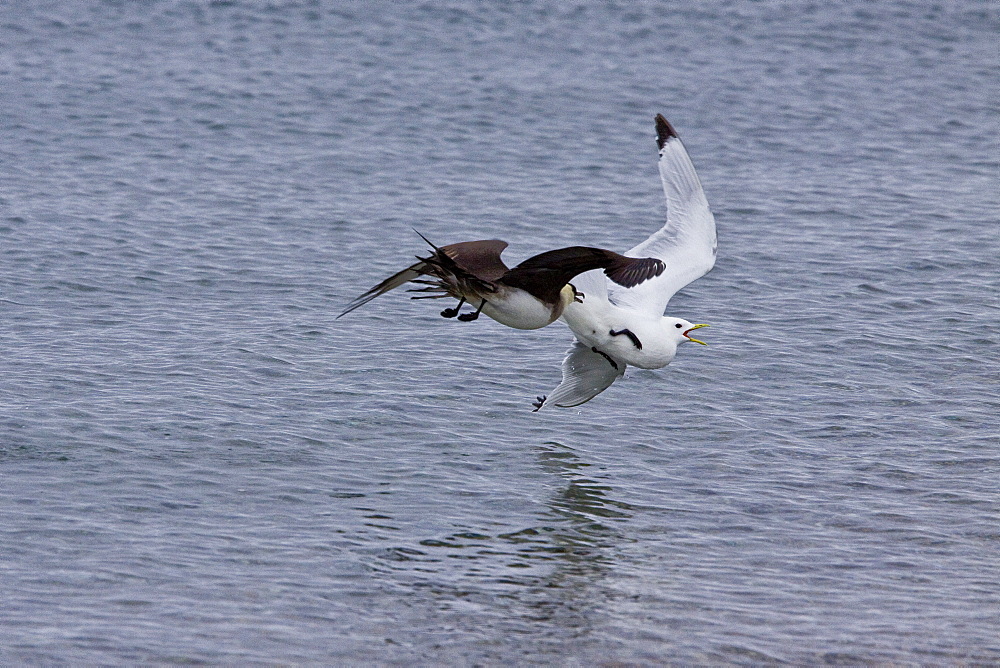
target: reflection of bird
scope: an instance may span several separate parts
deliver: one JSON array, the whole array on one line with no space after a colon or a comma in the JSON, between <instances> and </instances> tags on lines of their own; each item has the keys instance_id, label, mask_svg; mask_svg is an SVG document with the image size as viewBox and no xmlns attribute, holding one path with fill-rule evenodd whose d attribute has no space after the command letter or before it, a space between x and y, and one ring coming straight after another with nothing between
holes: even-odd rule
<instances>
[{"instance_id":1,"label":"reflection of bird","mask_svg":"<svg viewBox=\"0 0 1000 668\"><path fill-rule=\"evenodd\" d=\"M443 317L456 317L463 321L476 320L481 312L502 324L519 329L536 329L548 325L560 316L567 305L585 297L568 282L582 272L600 268L617 286L634 287L660 274L664 268L663 261L653 258L636 259L598 248L575 246L545 252L528 259L510 270L499 257L508 244L500 239L457 243L438 248L432 244L433 252L427 257L381 282L348 304L340 317L377 297L408 282L427 285L410 291L430 293L412 298L420 299L453 297L459 299L459 305L440 312ZM477 310L459 315L459 309L466 301Z\"/></svg>"},{"instance_id":2,"label":"reflection of bird","mask_svg":"<svg viewBox=\"0 0 1000 668\"><path fill-rule=\"evenodd\" d=\"M667 303L677 291L706 273L714 266L716 255L716 234L715 221L692 163L675 130L662 115L656 115L660 175L668 207L666 225L625 254L637 256L652 256L663 261L667 268L655 278L635 286L609 285L602 276L592 272L576 277L573 285L586 295L582 302L568 305L562 316L577 338L567 353L562 366L563 381L547 397L539 397L535 409L550 405L569 407L584 403L603 391L624 374L627 364L649 369L662 368L673 359L679 344L689 341L705 344L689 335L692 330L708 326L662 315Z\"/></svg>"}]
</instances>

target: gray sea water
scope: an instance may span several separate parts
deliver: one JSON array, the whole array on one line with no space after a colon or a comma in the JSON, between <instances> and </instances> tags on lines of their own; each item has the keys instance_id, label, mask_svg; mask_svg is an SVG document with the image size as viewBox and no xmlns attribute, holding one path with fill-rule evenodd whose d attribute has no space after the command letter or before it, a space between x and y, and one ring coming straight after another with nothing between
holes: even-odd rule
<instances>
[{"instance_id":1,"label":"gray sea water","mask_svg":"<svg viewBox=\"0 0 1000 668\"><path fill-rule=\"evenodd\" d=\"M0 4L0 664L533 664L1000 664L1000 8L990 0L611 2L66 2ZM673 299L668 313L713 326L662 371L635 371L584 407L531 413L531 400L555 387L570 334L561 323L533 332L441 319L440 303L414 302L396 292L336 321L341 306L424 250L411 225L439 243L495 237L509 240L508 263L563 245L590 244L624 251L661 226L664 213L651 120L659 111L673 122L691 154L719 223L719 264Z\"/></svg>"}]
</instances>

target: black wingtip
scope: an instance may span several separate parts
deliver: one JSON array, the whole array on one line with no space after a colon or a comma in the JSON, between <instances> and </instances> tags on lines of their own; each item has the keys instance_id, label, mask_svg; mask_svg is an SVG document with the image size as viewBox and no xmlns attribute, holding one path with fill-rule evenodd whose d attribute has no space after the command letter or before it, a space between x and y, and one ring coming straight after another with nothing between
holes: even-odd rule
<instances>
[{"instance_id":1,"label":"black wingtip","mask_svg":"<svg viewBox=\"0 0 1000 668\"><path fill-rule=\"evenodd\" d=\"M627 288L632 288L663 273L666 267L665 263L657 258L625 258L605 269L605 274L614 282Z\"/></svg>"},{"instance_id":2,"label":"black wingtip","mask_svg":"<svg viewBox=\"0 0 1000 668\"><path fill-rule=\"evenodd\" d=\"M662 114L657 114L655 118L657 134L657 142L659 150L663 148L670 138L679 138L675 130Z\"/></svg>"}]
</instances>

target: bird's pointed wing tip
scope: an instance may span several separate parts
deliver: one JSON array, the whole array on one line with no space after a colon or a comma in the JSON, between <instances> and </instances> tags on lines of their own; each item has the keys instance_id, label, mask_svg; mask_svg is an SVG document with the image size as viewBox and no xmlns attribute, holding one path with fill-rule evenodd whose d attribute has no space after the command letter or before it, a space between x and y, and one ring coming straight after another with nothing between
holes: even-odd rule
<instances>
[{"instance_id":1,"label":"bird's pointed wing tip","mask_svg":"<svg viewBox=\"0 0 1000 668\"><path fill-rule=\"evenodd\" d=\"M349 302L335 319L339 318L368 303L379 296L399 287L406 283L423 275L423 260L414 265L391 276Z\"/></svg>"},{"instance_id":2,"label":"bird's pointed wing tip","mask_svg":"<svg viewBox=\"0 0 1000 668\"><path fill-rule=\"evenodd\" d=\"M631 288L662 274L666 268L665 263L658 258L632 258L623 256L622 261L616 263L605 270L605 274L613 281L625 288Z\"/></svg>"},{"instance_id":3,"label":"bird's pointed wing tip","mask_svg":"<svg viewBox=\"0 0 1000 668\"><path fill-rule=\"evenodd\" d=\"M657 114L655 118L657 134L657 140L658 148L662 149L671 138L679 139L678 135L673 127L662 114Z\"/></svg>"},{"instance_id":4,"label":"bird's pointed wing tip","mask_svg":"<svg viewBox=\"0 0 1000 668\"><path fill-rule=\"evenodd\" d=\"M438 250L438 247L432 242L423 234L415 228L411 226L411 229L433 249Z\"/></svg>"}]
</instances>

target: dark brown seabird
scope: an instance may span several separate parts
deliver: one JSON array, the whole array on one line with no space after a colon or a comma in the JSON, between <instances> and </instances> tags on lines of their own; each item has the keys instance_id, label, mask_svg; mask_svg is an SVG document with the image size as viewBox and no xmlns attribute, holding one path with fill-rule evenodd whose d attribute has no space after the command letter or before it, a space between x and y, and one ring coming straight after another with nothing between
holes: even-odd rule
<instances>
[{"instance_id":1,"label":"dark brown seabird","mask_svg":"<svg viewBox=\"0 0 1000 668\"><path fill-rule=\"evenodd\" d=\"M578 274L600 268L609 279L626 288L633 287L664 272L665 264L657 258L632 258L599 248L576 246L547 251L529 258L510 270L499 257L508 244L500 240L483 240L457 243L441 247L432 245L433 253L383 281L349 303L339 317L408 282L426 285L409 291L429 293L411 298L424 299L455 297L459 304L440 313L445 318L456 317L463 321L473 321L482 313L502 324L519 329L535 329L543 327L558 319L568 304L586 299L569 282ZM476 310L459 315L459 308L467 302Z\"/></svg>"}]
</instances>

